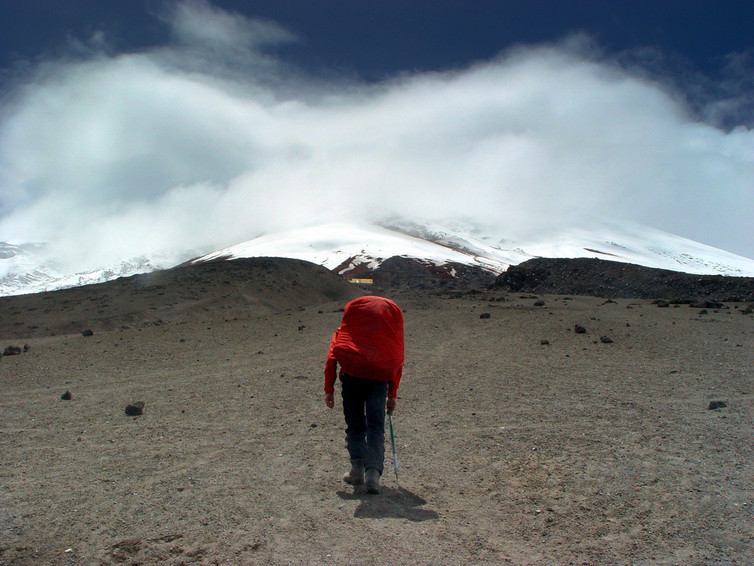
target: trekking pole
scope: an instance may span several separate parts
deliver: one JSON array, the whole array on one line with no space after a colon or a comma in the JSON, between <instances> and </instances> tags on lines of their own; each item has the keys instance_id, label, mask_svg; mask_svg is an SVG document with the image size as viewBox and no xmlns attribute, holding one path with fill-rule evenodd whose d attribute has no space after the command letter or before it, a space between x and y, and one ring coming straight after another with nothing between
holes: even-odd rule
<instances>
[{"instance_id":1,"label":"trekking pole","mask_svg":"<svg viewBox=\"0 0 754 566\"><path fill-rule=\"evenodd\" d=\"M398 481L398 474L399 470L398 465L398 461L395 442L394 428L393 425L392 413L388 411L388 416L391 439L393 458L393 465L396 478L396 481Z\"/></svg>"}]
</instances>

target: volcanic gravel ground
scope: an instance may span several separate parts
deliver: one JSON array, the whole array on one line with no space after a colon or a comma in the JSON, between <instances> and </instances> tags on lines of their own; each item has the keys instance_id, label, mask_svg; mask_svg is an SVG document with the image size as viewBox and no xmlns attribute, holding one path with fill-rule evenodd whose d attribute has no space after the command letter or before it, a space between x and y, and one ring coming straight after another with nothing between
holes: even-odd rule
<instances>
[{"instance_id":1,"label":"volcanic gravel ground","mask_svg":"<svg viewBox=\"0 0 754 566\"><path fill-rule=\"evenodd\" d=\"M374 497L341 482L348 467L340 401L332 411L323 405L323 364L332 332L339 325L342 306L358 292L344 283L309 284L327 276L296 264L285 264L296 273L295 295L286 303L287 284L274 295L275 267L263 278L184 280L150 292L147 285L122 302L110 287L0 299L0 346L28 346L26 353L0 357L0 564L531 564L745 564L754 562L754 439L754 318L741 303L704 311L684 305L660 308L651 301L495 293L404 292L389 295L405 309L406 365L394 419L401 475L394 477L388 440L382 493ZM126 404L144 401L143 415L126 416ZM710 411L710 401L724 401L727 406ZM111 296L104 309L100 301L103 291Z\"/></svg>"}]
</instances>

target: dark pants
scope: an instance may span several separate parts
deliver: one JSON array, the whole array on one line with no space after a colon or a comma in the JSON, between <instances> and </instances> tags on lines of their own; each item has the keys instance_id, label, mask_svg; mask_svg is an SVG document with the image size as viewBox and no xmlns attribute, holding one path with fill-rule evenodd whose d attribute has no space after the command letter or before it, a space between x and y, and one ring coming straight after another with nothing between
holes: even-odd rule
<instances>
[{"instance_id":1,"label":"dark pants","mask_svg":"<svg viewBox=\"0 0 754 566\"><path fill-rule=\"evenodd\" d=\"M388 383L375 380L363 379L343 374L341 378L344 413L346 424L346 445L352 461L363 461L365 469L374 468L383 474L385 413Z\"/></svg>"}]
</instances>

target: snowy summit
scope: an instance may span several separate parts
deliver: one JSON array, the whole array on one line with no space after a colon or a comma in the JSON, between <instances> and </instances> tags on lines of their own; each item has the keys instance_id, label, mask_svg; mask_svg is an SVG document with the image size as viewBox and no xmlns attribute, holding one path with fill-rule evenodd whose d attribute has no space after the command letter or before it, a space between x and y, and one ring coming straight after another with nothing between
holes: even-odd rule
<instances>
[{"instance_id":1,"label":"snowy summit","mask_svg":"<svg viewBox=\"0 0 754 566\"><path fill-rule=\"evenodd\" d=\"M571 229L514 239L483 232L479 227L455 222L448 225L392 220L381 225L368 224L330 223L267 235L202 256L196 262L224 259L270 256L297 258L319 264L342 275L364 264L372 270L390 257L399 256L436 264L457 263L474 266L499 274L509 267L535 257L564 258L590 257L696 274L716 274L734 276L754 276L754 260L735 255L703 244L647 227L629 223L607 223L595 229Z\"/></svg>"}]
</instances>

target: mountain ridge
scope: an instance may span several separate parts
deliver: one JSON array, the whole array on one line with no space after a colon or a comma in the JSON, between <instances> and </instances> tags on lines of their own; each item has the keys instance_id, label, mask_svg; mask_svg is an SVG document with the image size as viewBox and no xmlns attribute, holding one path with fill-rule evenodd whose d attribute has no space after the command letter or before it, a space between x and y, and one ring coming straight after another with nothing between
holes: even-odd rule
<instances>
[{"instance_id":1,"label":"mountain ridge","mask_svg":"<svg viewBox=\"0 0 754 566\"><path fill-rule=\"evenodd\" d=\"M644 226L623 222L603 222L576 228L557 228L532 234L514 234L464 221L454 220L442 222L391 218L377 223L341 221L300 227L268 234L202 255L185 251L179 253L144 255L94 269L67 268L53 258L46 258L44 244L15 245L0 242L0 296L42 292L104 282L123 277L166 269L182 264L253 257L279 257L300 259L323 266L346 278L373 271L389 259L395 257L417 260L436 270L443 271L453 277L462 265L480 269L496 276L511 267L536 258L597 258L699 275L754 276L754 261L722 250Z\"/></svg>"},{"instance_id":2,"label":"mountain ridge","mask_svg":"<svg viewBox=\"0 0 754 566\"><path fill-rule=\"evenodd\" d=\"M586 295L612 299L664 299L668 303L708 306L712 303L754 301L754 278L691 274L593 258L573 258L567 259L537 258L513 266L497 277L491 288L513 292L522 292L539 294Z\"/></svg>"}]
</instances>

